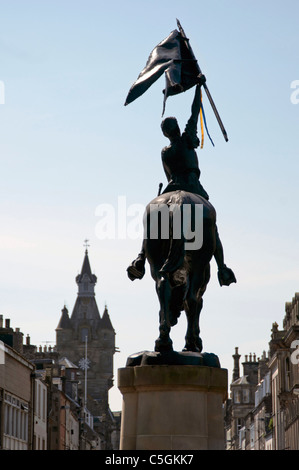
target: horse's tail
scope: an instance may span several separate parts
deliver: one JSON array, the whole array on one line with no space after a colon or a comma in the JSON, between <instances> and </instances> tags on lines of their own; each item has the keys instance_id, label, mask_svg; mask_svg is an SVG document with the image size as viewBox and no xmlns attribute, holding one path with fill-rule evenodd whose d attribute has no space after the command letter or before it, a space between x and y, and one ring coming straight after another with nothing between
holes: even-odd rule
<instances>
[{"instance_id":1,"label":"horse's tail","mask_svg":"<svg viewBox=\"0 0 299 470\"><path fill-rule=\"evenodd\" d=\"M174 272L182 266L184 262L185 250L185 240L182 229L180 231L180 237L174 237L173 222L173 217L171 217L170 226L170 241L168 254L166 259L160 271L161 275ZM181 205L176 207L181 214Z\"/></svg>"},{"instance_id":2,"label":"horse's tail","mask_svg":"<svg viewBox=\"0 0 299 470\"><path fill-rule=\"evenodd\" d=\"M177 270L183 265L185 252L184 246L184 242L183 238L175 239L171 238L170 242L170 246L167 258L159 272L162 274L166 274L171 273Z\"/></svg>"}]
</instances>

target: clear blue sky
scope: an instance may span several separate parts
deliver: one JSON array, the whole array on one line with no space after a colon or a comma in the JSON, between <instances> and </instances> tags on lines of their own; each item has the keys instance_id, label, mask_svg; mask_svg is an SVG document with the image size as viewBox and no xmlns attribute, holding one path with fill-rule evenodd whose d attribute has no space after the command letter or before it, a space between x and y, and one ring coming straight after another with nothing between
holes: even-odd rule
<instances>
[{"instance_id":1,"label":"clear blue sky","mask_svg":"<svg viewBox=\"0 0 299 470\"><path fill-rule=\"evenodd\" d=\"M143 96L127 107L123 105L129 89L143 67L151 50L174 29L179 18L189 38L228 133L229 143L225 143L205 95L204 104L210 133L215 143L213 148L206 137L204 148L198 152L202 174L201 181L217 211L219 229L228 265L234 269L238 283L227 288L218 286L216 264L212 261L212 278L205 296L201 322L201 331L205 350L219 355L222 366L231 370L235 345L242 355L267 351L272 323L276 320L282 326L285 302L290 301L299 287L298 238L298 177L299 161L298 140L299 106L291 103L291 82L299 79L299 3L295 0L278 1L213 0L206 2L192 0L167 2L155 1L61 1L0 0L0 80L5 86L5 104L0 104L0 154L1 158L0 213L0 269L1 295L0 312L36 344L55 340L55 330L64 304L72 311L77 292L75 278L82 265L84 252L83 241L88 237L91 266L98 278L96 301L102 313L106 301L116 333L116 343L122 352L115 355L115 378L117 368L124 366L128 355L143 350L152 350L158 333L158 304L153 283L148 272L144 280L131 283L126 276L126 267L139 251L141 241L128 239L100 240L95 233L98 221L96 210L100 204L110 204L117 210L118 197L125 196L128 204L146 204L156 195L159 182L165 183L160 157L161 148L167 143L160 130L163 77ZM183 127L189 116L193 94L192 90L168 100L165 114L175 115ZM185 322L183 315L171 334L177 350L184 346ZM122 406L116 386L111 394L111 407L115 410Z\"/></svg>"}]
</instances>

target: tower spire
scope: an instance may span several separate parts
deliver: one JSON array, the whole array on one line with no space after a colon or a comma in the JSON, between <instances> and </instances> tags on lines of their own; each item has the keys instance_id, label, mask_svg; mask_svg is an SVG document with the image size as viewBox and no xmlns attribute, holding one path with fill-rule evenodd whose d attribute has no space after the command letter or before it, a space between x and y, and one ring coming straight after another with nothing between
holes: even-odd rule
<instances>
[{"instance_id":1,"label":"tower spire","mask_svg":"<svg viewBox=\"0 0 299 470\"><path fill-rule=\"evenodd\" d=\"M92 273L89 260L88 253L88 249L89 245L88 243L89 239L84 241L85 250L85 254L81 272L76 278L76 283L78 284L79 290L78 295L85 296L93 296L95 295L94 291L94 287L97 281L97 277Z\"/></svg>"}]
</instances>

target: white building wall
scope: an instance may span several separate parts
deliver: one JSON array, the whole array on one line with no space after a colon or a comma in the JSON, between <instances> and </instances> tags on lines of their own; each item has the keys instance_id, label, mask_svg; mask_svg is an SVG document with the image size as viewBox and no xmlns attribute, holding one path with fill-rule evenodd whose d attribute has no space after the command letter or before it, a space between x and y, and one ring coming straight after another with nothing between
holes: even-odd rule
<instances>
[{"instance_id":1,"label":"white building wall","mask_svg":"<svg viewBox=\"0 0 299 470\"><path fill-rule=\"evenodd\" d=\"M37 378L35 381L35 398L34 421L34 450L47 450L47 387L45 383L41 380Z\"/></svg>"}]
</instances>

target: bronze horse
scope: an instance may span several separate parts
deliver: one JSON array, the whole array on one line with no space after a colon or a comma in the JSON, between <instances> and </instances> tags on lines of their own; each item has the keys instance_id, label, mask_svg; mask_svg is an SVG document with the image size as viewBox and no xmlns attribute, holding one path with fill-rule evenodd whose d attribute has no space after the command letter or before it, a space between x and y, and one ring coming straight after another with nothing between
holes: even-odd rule
<instances>
[{"instance_id":1,"label":"bronze horse","mask_svg":"<svg viewBox=\"0 0 299 470\"><path fill-rule=\"evenodd\" d=\"M180 190L162 194L154 199L147 205L144 218L145 228L143 247L146 257L150 265L151 275L155 282L160 305L159 318L159 336L155 343L155 352L172 351L172 341L170 337L170 329L176 324L181 313L184 309L187 319L187 328L184 351L202 352L202 341L200 337L199 319L203 304L203 296L210 278L210 262L215 252L216 244L216 211L209 201L199 195ZM195 205L202 205L202 245L196 249L190 249L192 242L188 247L183 225L183 208L189 206L191 213L190 221L194 233L195 221ZM180 237L174 237L174 223L173 212L169 210L169 237L162 237L162 226L161 217L154 220L159 220L158 235L153 238L152 233L153 217L162 205L175 208L180 214L181 219Z\"/></svg>"}]
</instances>

